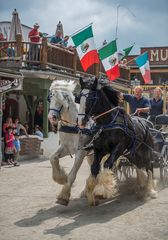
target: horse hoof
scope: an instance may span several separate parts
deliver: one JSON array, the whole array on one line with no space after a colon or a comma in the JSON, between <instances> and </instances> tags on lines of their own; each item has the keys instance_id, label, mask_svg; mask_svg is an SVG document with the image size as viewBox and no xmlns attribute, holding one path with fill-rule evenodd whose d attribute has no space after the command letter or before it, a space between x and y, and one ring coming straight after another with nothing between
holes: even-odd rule
<instances>
[{"instance_id":1,"label":"horse hoof","mask_svg":"<svg viewBox=\"0 0 168 240\"><path fill-rule=\"evenodd\" d=\"M100 200L96 199L94 201L89 203L90 206L98 206L99 205L99 201Z\"/></svg>"},{"instance_id":2,"label":"horse hoof","mask_svg":"<svg viewBox=\"0 0 168 240\"><path fill-rule=\"evenodd\" d=\"M87 198L87 195L85 191L82 191L80 195L80 198Z\"/></svg>"},{"instance_id":3,"label":"horse hoof","mask_svg":"<svg viewBox=\"0 0 168 240\"><path fill-rule=\"evenodd\" d=\"M152 199L156 199L158 196L158 195L157 191L154 190L150 192L150 196Z\"/></svg>"},{"instance_id":4,"label":"horse hoof","mask_svg":"<svg viewBox=\"0 0 168 240\"><path fill-rule=\"evenodd\" d=\"M99 204L99 200L97 199L95 199L94 204L94 206L98 206Z\"/></svg>"},{"instance_id":5,"label":"horse hoof","mask_svg":"<svg viewBox=\"0 0 168 240\"><path fill-rule=\"evenodd\" d=\"M94 198L101 200L106 198L104 196L100 194L101 195L98 194L93 196L96 197Z\"/></svg>"},{"instance_id":6,"label":"horse hoof","mask_svg":"<svg viewBox=\"0 0 168 240\"><path fill-rule=\"evenodd\" d=\"M68 200L64 199L57 199L56 203L62 205L67 206L69 202Z\"/></svg>"}]
</instances>

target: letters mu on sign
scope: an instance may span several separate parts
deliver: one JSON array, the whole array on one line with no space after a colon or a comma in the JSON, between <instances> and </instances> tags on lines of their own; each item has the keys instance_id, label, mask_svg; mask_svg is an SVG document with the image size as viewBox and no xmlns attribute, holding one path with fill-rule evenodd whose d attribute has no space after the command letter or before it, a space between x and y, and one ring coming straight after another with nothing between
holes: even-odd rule
<instances>
[{"instance_id":1,"label":"letters mu on sign","mask_svg":"<svg viewBox=\"0 0 168 240\"><path fill-rule=\"evenodd\" d=\"M141 51L143 52L148 51L149 56L149 60L152 65L168 65L168 47L160 47L156 48L142 48Z\"/></svg>"}]
</instances>

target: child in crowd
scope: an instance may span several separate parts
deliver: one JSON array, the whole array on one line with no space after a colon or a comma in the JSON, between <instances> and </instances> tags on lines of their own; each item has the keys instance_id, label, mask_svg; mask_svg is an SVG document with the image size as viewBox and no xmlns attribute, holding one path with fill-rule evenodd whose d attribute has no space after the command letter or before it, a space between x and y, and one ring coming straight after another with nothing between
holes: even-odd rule
<instances>
[{"instance_id":1,"label":"child in crowd","mask_svg":"<svg viewBox=\"0 0 168 240\"><path fill-rule=\"evenodd\" d=\"M15 166L19 166L18 160L19 160L20 146L19 134L17 133L15 133L14 136L15 137L14 142L15 149L14 160L14 164Z\"/></svg>"},{"instance_id":2,"label":"child in crowd","mask_svg":"<svg viewBox=\"0 0 168 240\"><path fill-rule=\"evenodd\" d=\"M14 150L15 152L14 139L13 130L12 126L8 126L6 129L5 138L6 147L5 148L6 159L9 165L13 165L15 164L14 161Z\"/></svg>"},{"instance_id":3,"label":"child in crowd","mask_svg":"<svg viewBox=\"0 0 168 240\"><path fill-rule=\"evenodd\" d=\"M35 127L35 133L33 133L41 138L43 138L43 134L39 126L37 124Z\"/></svg>"},{"instance_id":4,"label":"child in crowd","mask_svg":"<svg viewBox=\"0 0 168 240\"><path fill-rule=\"evenodd\" d=\"M25 128L21 123L19 120L19 118L16 118L14 123L13 126L15 129L15 133L19 134L20 136L21 134L21 132L28 137L29 137L29 136Z\"/></svg>"}]
</instances>

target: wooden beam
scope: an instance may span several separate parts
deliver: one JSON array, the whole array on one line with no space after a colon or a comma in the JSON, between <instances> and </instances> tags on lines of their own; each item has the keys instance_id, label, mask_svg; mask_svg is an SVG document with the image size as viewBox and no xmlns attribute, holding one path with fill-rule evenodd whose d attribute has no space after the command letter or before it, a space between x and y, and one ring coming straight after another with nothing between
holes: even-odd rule
<instances>
[{"instance_id":1,"label":"wooden beam","mask_svg":"<svg viewBox=\"0 0 168 240\"><path fill-rule=\"evenodd\" d=\"M43 69L45 69L47 65L47 39L48 38L44 37L42 39L42 52L41 67Z\"/></svg>"},{"instance_id":2,"label":"wooden beam","mask_svg":"<svg viewBox=\"0 0 168 240\"><path fill-rule=\"evenodd\" d=\"M47 139L48 135L48 107L49 109L48 104L47 98L48 94L48 90L43 90L43 129L44 137L46 137Z\"/></svg>"},{"instance_id":3,"label":"wooden beam","mask_svg":"<svg viewBox=\"0 0 168 240\"><path fill-rule=\"evenodd\" d=\"M151 73L168 73L168 69L164 68L166 69L150 69L151 71ZM130 73L140 73L140 70L138 69L130 69Z\"/></svg>"}]
</instances>

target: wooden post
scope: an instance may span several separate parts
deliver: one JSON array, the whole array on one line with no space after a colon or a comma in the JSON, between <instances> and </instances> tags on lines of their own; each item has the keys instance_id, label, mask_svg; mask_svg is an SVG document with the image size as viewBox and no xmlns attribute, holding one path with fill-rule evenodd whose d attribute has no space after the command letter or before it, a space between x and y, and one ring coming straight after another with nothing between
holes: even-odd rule
<instances>
[{"instance_id":1,"label":"wooden post","mask_svg":"<svg viewBox=\"0 0 168 240\"><path fill-rule=\"evenodd\" d=\"M42 39L42 53L41 64L41 68L44 68L42 69L46 68L47 64L47 39L48 38L44 37Z\"/></svg>"},{"instance_id":2,"label":"wooden post","mask_svg":"<svg viewBox=\"0 0 168 240\"><path fill-rule=\"evenodd\" d=\"M21 34L17 34L16 37L16 47L17 57L22 57L22 35Z\"/></svg>"},{"instance_id":3,"label":"wooden post","mask_svg":"<svg viewBox=\"0 0 168 240\"><path fill-rule=\"evenodd\" d=\"M75 49L74 53L73 62L73 73L76 74L77 68L77 51Z\"/></svg>"},{"instance_id":4,"label":"wooden post","mask_svg":"<svg viewBox=\"0 0 168 240\"><path fill-rule=\"evenodd\" d=\"M167 97L166 86L164 86L163 91L163 113L166 113L167 109L166 111L166 99Z\"/></svg>"},{"instance_id":5,"label":"wooden post","mask_svg":"<svg viewBox=\"0 0 168 240\"><path fill-rule=\"evenodd\" d=\"M1 170L2 156L2 119L3 115L2 104L2 93L0 93L0 168Z\"/></svg>"},{"instance_id":6,"label":"wooden post","mask_svg":"<svg viewBox=\"0 0 168 240\"><path fill-rule=\"evenodd\" d=\"M47 139L48 135L48 101L47 103L48 90L44 89L46 90L43 90L43 129L44 137L46 137Z\"/></svg>"},{"instance_id":7,"label":"wooden post","mask_svg":"<svg viewBox=\"0 0 168 240\"><path fill-rule=\"evenodd\" d=\"M99 68L100 64L96 63L95 66L95 75L98 79L99 77Z\"/></svg>"},{"instance_id":8,"label":"wooden post","mask_svg":"<svg viewBox=\"0 0 168 240\"><path fill-rule=\"evenodd\" d=\"M40 97L37 97L36 100L33 100L33 96L32 95L28 95L24 94L24 97L29 111L31 115L30 117L31 119L31 124L30 128L32 133L34 133L34 124L35 126L34 122L34 119L37 106L37 105L39 101Z\"/></svg>"}]
</instances>

